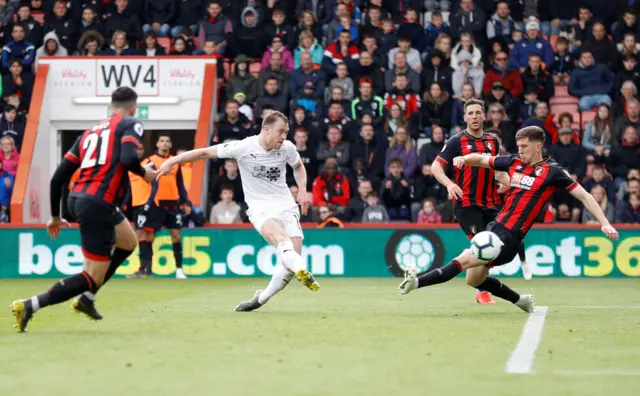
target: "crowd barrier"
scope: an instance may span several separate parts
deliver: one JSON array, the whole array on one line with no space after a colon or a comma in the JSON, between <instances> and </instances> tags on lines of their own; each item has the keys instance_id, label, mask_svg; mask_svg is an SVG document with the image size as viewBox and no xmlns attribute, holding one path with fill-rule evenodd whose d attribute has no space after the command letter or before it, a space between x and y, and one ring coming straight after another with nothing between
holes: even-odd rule
<instances>
[{"instance_id":1,"label":"crowd barrier","mask_svg":"<svg viewBox=\"0 0 640 396\"><path fill-rule=\"evenodd\" d=\"M410 263L416 264L421 272L443 266L469 245L467 239L456 225L429 228L410 226L398 228L387 225L375 227L361 225L342 229L305 229L303 256L311 271L316 275L334 277L389 277L402 275L403 267ZM620 229L620 241L609 241L596 227L549 227L531 229L525 240L527 260L535 277L640 277L640 227L624 227ZM239 227L188 229L183 230L184 271L189 277L257 277L271 275L278 260L276 248L268 245L252 227L243 225ZM4 252L0 264L0 278L56 278L80 272L83 258L77 227L63 230L57 240L51 240L43 227L2 227L0 231L0 251ZM159 234L154 243L153 273L157 276L175 276L175 263L169 235L163 232ZM497 276L521 276L519 261L516 256L513 262L490 270ZM140 267L137 252L120 267L116 275L123 276L134 272Z\"/></svg>"}]
</instances>

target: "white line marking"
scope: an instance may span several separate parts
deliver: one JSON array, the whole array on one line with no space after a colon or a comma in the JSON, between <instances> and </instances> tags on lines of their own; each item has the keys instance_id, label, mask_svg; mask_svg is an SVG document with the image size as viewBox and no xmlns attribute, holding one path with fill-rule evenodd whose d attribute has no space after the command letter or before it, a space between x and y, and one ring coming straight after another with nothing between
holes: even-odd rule
<instances>
[{"instance_id":1,"label":"white line marking","mask_svg":"<svg viewBox=\"0 0 640 396\"><path fill-rule=\"evenodd\" d=\"M506 372L514 374L531 374L536 351L542 338L542 333L547 312L549 307L541 306L536 308L534 313L529 314L528 320L525 324L518 344L511 354L506 366Z\"/></svg>"},{"instance_id":2,"label":"white line marking","mask_svg":"<svg viewBox=\"0 0 640 396\"><path fill-rule=\"evenodd\" d=\"M622 305L606 306L555 306L554 304L554 308L578 309L640 309L640 305L632 305L626 306Z\"/></svg>"},{"instance_id":3,"label":"white line marking","mask_svg":"<svg viewBox=\"0 0 640 396\"><path fill-rule=\"evenodd\" d=\"M640 376L640 371L610 370L557 370L553 373L560 375L579 376Z\"/></svg>"}]
</instances>

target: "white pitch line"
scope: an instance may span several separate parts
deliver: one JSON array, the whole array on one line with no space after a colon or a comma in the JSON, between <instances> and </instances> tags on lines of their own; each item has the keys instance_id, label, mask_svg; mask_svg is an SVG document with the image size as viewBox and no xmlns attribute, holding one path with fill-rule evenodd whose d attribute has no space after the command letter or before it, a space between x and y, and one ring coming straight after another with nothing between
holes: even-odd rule
<instances>
[{"instance_id":1,"label":"white pitch line","mask_svg":"<svg viewBox=\"0 0 640 396\"><path fill-rule=\"evenodd\" d=\"M627 306L623 305L603 306L555 306L554 304L554 308L578 309L640 309L640 305L631 305Z\"/></svg>"},{"instance_id":2,"label":"white pitch line","mask_svg":"<svg viewBox=\"0 0 640 396\"><path fill-rule=\"evenodd\" d=\"M528 320L525 324L520 338L518 344L511 354L506 366L506 372L513 374L531 374L536 351L540 343L542 337L542 333L546 316L549 307L541 306L535 309L534 313L529 314Z\"/></svg>"},{"instance_id":3,"label":"white pitch line","mask_svg":"<svg viewBox=\"0 0 640 396\"><path fill-rule=\"evenodd\" d=\"M577 376L640 376L640 371L610 370L555 370L554 374L562 375Z\"/></svg>"}]
</instances>

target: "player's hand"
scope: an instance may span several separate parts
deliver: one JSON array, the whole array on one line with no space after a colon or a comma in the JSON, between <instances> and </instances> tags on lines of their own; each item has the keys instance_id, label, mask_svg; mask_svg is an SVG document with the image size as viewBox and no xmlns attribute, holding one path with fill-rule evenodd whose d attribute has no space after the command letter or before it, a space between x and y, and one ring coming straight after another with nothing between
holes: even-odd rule
<instances>
[{"instance_id":1,"label":"player's hand","mask_svg":"<svg viewBox=\"0 0 640 396\"><path fill-rule=\"evenodd\" d=\"M46 226L47 228L47 232L50 237L50 238L55 239L59 236L61 226L69 227L69 222L64 219L57 217L55 217L48 221L48 222Z\"/></svg>"},{"instance_id":2,"label":"player's hand","mask_svg":"<svg viewBox=\"0 0 640 396\"><path fill-rule=\"evenodd\" d=\"M606 236L612 240L618 240L619 236L618 231L610 225L604 225L606 226L602 226L601 230Z\"/></svg>"},{"instance_id":3,"label":"player's hand","mask_svg":"<svg viewBox=\"0 0 640 396\"><path fill-rule=\"evenodd\" d=\"M308 210L310 205L310 201L308 193L305 189L299 189L298 193L297 200L301 208L301 211L302 215L307 215Z\"/></svg>"},{"instance_id":4,"label":"player's hand","mask_svg":"<svg viewBox=\"0 0 640 396\"><path fill-rule=\"evenodd\" d=\"M170 160L166 160L160 167L157 171L156 174L156 180L157 180L161 177L170 173L173 166L173 165Z\"/></svg>"},{"instance_id":5,"label":"player's hand","mask_svg":"<svg viewBox=\"0 0 640 396\"><path fill-rule=\"evenodd\" d=\"M192 208L190 204L185 204L184 207L184 212L186 216L189 216L191 214L192 210Z\"/></svg>"},{"instance_id":6,"label":"player's hand","mask_svg":"<svg viewBox=\"0 0 640 396\"><path fill-rule=\"evenodd\" d=\"M452 200L456 198L461 199L463 194L463 193L460 187L454 183L451 183L447 188L448 196L449 200Z\"/></svg>"},{"instance_id":7,"label":"player's hand","mask_svg":"<svg viewBox=\"0 0 640 396\"><path fill-rule=\"evenodd\" d=\"M460 156L453 158L453 166L457 168L462 168L465 164L464 157Z\"/></svg>"},{"instance_id":8,"label":"player's hand","mask_svg":"<svg viewBox=\"0 0 640 396\"><path fill-rule=\"evenodd\" d=\"M144 180L149 183L153 182L153 181L156 177L156 171L154 168L154 164L150 162L143 167L145 170Z\"/></svg>"},{"instance_id":9,"label":"player's hand","mask_svg":"<svg viewBox=\"0 0 640 396\"><path fill-rule=\"evenodd\" d=\"M501 183L497 183L499 184L498 190L498 194L504 194L508 189L509 188L505 185Z\"/></svg>"}]
</instances>

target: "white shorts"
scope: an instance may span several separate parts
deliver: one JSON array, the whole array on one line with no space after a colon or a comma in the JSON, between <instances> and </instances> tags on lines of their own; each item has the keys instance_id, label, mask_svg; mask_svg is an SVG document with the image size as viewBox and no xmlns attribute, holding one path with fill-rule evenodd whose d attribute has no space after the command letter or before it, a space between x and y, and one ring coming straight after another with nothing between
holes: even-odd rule
<instances>
[{"instance_id":1,"label":"white shorts","mask_svg":"<svg viewBox=\"0 0 640 396\"><path fill-rule=\"evenodd\" d=\"M260 207L248 210L247 214L250 221L258 232L261 233L262 227L267 220L272 219L277 221L282 225L287 236L292 237L299 237L304 239L304 237L300 223L300 213L297 206L283 209L273 208L264 208Z\"/></svg>"}]
</instances>

